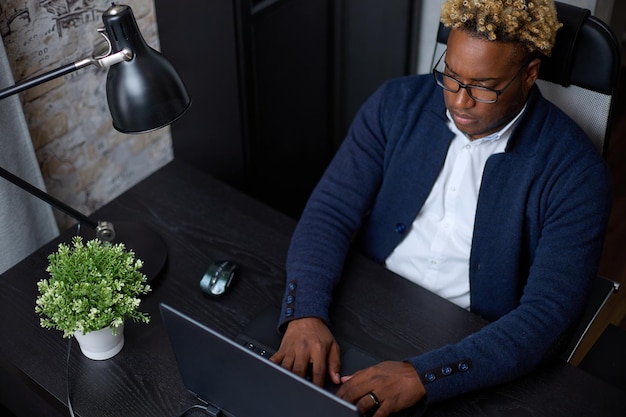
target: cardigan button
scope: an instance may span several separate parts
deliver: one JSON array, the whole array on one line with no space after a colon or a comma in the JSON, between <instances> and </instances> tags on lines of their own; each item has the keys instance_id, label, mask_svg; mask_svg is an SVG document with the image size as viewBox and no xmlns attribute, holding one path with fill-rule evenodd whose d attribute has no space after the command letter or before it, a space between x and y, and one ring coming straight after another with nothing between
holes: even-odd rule
<instances>
[{"instance_id":1,"label":"cardigan button","mask_svg":"<svg viewBox=\"0 0 626 417\"><path fill-rule=\"evenodd\" d=\"M427 372L425 375L425 378L426 382L434 382L436 379L437 378L435 373L431 372Z\"/></svg>"},{"instance_id":2,"label":"cardigan button","mask_svg":"<svg viewBox=\"0 0 626 417\"><path fill-rule=\"evenodd\" d=\"M396 232L399 234L404 234L406 231L406 225L401 223L398 223L396 226Z\"/></svg>"},{"instance_id":3,"label":"cardigan button","mask_svg":"<svg viewBox=\"0 0 626 417\"><path fill-rule=\"evenodd\" d=\"M445 366L441 369L441 373L445 376L451 375L452 373L452 368L449 366Z\"/></svg>"},{"instance_id":4,"label":"cardigan button","mask_svg":"<svg viewBox=\"0 0 626 417\"><path fill-rule=\"evenodd\" d=\"M467 362L463 361L458 364L458 370L462 372L464 372L468 370L469 368L469 364Z\"/></svg>"},{"instance_id":5,"label":"cardigan button","mask_svg":"<svg viewBox=\"0 0 626 417\"><path fill-rule=\"evenodd\" d=\"M296 281L291 281L288 285L288 289L290 292L295 290L297 287Z\"/></svg>"},{"instance_id":6,"label":"cardigan button","mask_svg":"<svg viewBox=\"0 0 626 417\"><path fill-rule=\"evenodd\" d=\"M294 315L294 309L292 308L287 308L285 311L285 315L288 317L290 317Z\"/></svg>"},{"instance_id":7,"label":"cardigan button","mask_svg":"<svg viewBox=\"0 0 626 417\"><path fill-rule=\"evenodd\" d=\"M286 304L293 304L293 303L295 299L295 297L291 295L290 295L288 296L287 296L286 300Z\"/></svg>"}]
</instances>

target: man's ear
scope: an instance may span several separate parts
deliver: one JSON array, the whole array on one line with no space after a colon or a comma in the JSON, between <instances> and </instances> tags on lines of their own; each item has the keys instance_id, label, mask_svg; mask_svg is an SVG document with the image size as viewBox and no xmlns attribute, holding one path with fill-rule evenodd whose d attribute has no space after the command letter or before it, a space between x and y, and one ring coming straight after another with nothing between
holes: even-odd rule
<instances>
[{"instance_id":1,"label":"man's ear","mask_svg":"<svg viewBox=\"0 0 626 417\"><path fill-rule=\"evenodd\" d=\"M524 73L524 82L527 89L529 89L532 87L539 76L539 72L541 64L541 59L535 57L528 65Z\"/></svg>"}]
</instances>

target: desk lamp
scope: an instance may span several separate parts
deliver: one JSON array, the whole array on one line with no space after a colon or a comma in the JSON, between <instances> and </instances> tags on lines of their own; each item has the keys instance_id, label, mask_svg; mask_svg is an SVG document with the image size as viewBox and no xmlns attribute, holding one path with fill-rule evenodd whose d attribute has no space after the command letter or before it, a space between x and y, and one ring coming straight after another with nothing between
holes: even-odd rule
<instances>
[{"instance_id":1,"label":"desk lamp","mask_svg":"<svg viewBox=\"0 0 626 417\"><path fill-rule=\"evenodd\" d=\"M142 36L130 6L113 4L103 14L104 27L97 30L106 40L91 56L16 84L0 91L0 100L90 65L108 69L106 88L107 100L114 128L123 133L138 133L152 131L170 124L183 115L189 107L191 102L184 85L174 68L160 53L148 46ZM111 242L121 241L144 262L143 271L150 281L158 274L164 265L167 253L163 240L153 230L141 224L122 222L115 225L108 221L95 221L22 179L0 167L0 176L77 220L91 227L99 240Z\"/></svg>"}]
</instances>

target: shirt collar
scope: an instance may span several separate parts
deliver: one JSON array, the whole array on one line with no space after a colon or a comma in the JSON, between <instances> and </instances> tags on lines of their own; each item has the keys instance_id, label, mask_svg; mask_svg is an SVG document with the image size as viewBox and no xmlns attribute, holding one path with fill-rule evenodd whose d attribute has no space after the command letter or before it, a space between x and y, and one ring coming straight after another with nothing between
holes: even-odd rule
<instances>
[{"instance_id":1,"label":"shirt collar","mask_svg":"<svg viewBox=\"0 0 626 417\"><path fill-rule=\"evenodd\" d=\"M497 140L502 139L508 140L514 128L526 109L527 105L526 103L519 113L505 126L500 130L477 140L482 141L493 141ZM448 120L448 125L450 129L454 134L458 136L460 135L469 139L466 134L465 134L458 129L451 116L450 112L446 109L446 113Z\"/></svg>"}]
</instances>

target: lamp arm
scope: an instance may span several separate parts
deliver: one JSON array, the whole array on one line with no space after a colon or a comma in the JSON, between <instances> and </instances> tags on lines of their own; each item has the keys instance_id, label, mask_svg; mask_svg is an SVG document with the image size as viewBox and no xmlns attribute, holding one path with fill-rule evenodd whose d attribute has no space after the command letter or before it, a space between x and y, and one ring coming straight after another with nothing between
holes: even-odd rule
<instances>
[{"instance_id":1,"label":"lamp arm","mask_svg":"<svg viewBox=\"0 0 626 417\"><path fill-rule=\"evenodd\" d=\"M105 221L95 221L73 208L41 190L33 185L1 167L0 168L0 176L10 182L54 207L75 219L88 225L96 230L96 236L103 241L112 241L115 237L115 229L112 223Z\"/></svg>"},{"instance_id":2,"label":"lamp arm","mask_svg":"<svg viewBox=\"0 0 626 417\"><path fill-rule=\"evenodd\" d=\"M109 41L103 30L100 30L106 41L105 49L100 54L80 60L74 63L64 65L56 69L52 70L33 78L26 80L4 89L0 90L0 100L21 92L80 69L90 65L95 65L102 68L106 68L124 61L130 61L134 56L133 52L129 49L123 49L116 53L111 53L111 46ZM96 230L96 234L99 239L103 241L112 241L115 237L115 230L112 223L103 221L95 221L71 207L1 167L0 168L0 176L10 182L26 191L77 220L90 226Z\"/></svg>"},{"instance_id":3,"label":"lamp arm","mask_svg":"<svg viewBox=\"0 0 626 417\"><path fill-rule=\"evenodd\" d=\"M23 81L0 91L0 100L36 86L48 81L59 77L79 69L75 64L69 64L53 70L34 78Z\"/></svg>"},{"instance_id":4,"label":"lamp arm","mask_svg":"<svg viewBox=\"0 0 626 417\"><path fill-rule=\"evenodd\" d=\"M102 68L107 68L118 63L125 61L130 61L134 55L132 51L128 49L124 49L116 53L100 57L91 57L82 59L74 63L68 64L47 72L31 79L25 80L10 87L0 90L0 100L62 76L90 65L95 65Z\"/></svg>"},{"instance_id":5,"label":"lamp arm","mask_svg":"<svg viewBox=\"0 0 626 417\"><path fill-rule=\"evenodd\" d=\"M44 201L74 218L89 225L94 228L97 228L98 223L64 203L48 194L26 181L8 171L0 166L0 176L10 182Z\"/></svg>"},{"instance_id":6,"label":"lamp arm","mask_svg":"<svg viewBox=\"0 0 626 417\"><path fill-rule=\"evenodd\" d=\"M77 220L90 226L96 230L96 234L99 239L103 241L112 241L115 237L115 230L112 223L104 221L95 221L73 208L59 200L44 192L38 188L1 167L0 168L0 176L10 182L47 203Z\"/></svg>"}]
</instances>

